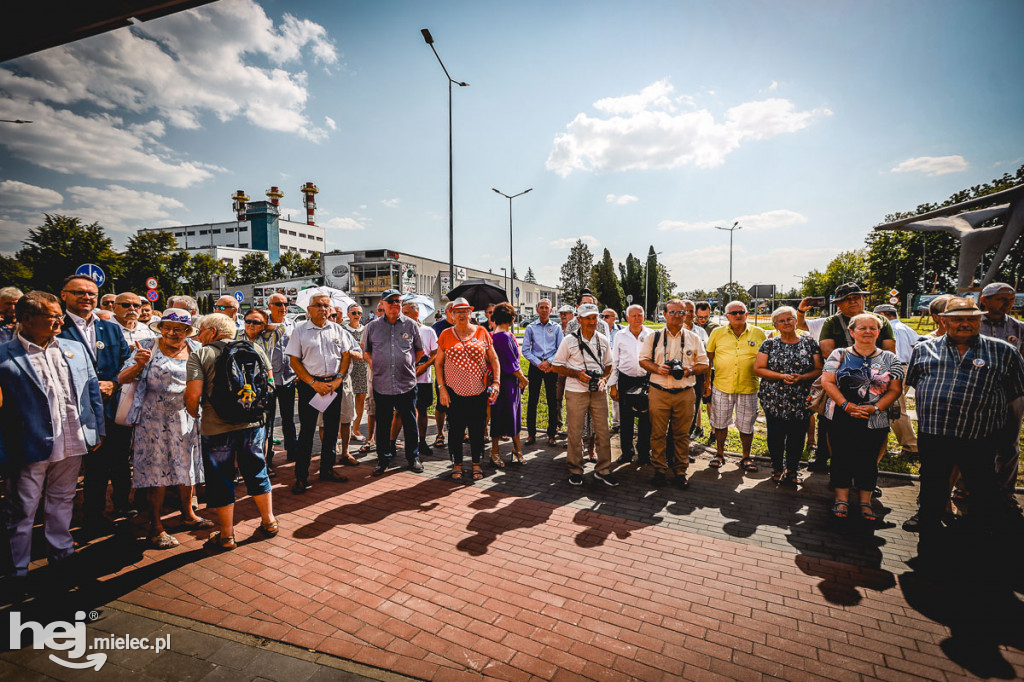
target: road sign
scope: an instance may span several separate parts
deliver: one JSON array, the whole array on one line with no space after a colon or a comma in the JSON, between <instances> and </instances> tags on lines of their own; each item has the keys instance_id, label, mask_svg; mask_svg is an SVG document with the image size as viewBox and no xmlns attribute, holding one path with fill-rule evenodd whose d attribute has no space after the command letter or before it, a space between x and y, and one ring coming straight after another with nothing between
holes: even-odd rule
<instances>
[{"instance_id":1,"label":"road sign","mask_svg":"<svg viewBox=\"0 0 1024 682\"><path fill-rule=\"evenodd\" d=\"M234 298L240 303L242 303L244 299L244 294L240 291L236 291L234 294Z\"/></svg>"},{"instance_id":2,"label":"road sign","mask_svg":"<svg viewBox=\"0 0 1024 682\"><path fill-rule=\"evenodd\" d=\"M899 303L899 298L895 296L893 296L889 298L889 303L893 305L895 305Z\"/></svg>"},{"instance_id":3,"label":"road sign","mask_svg":"<svg viewBox=\"0 0 1024 682\"><path fill-rule=\"evenodd\" d=\"M452 287L451 282L450 271L439 271L439 276L440 294L445 297Z\"/></svg>"},{"instance_id":4,"label":"road sign","mask_svg":"<svg viewBox=\"0 0 1024 682\"><path fill-rule=\"evenodd\" d=\"M146 298L151 302L156 302L159 298L159 293L155 289L151 288L146 293Z\"/></svg>"},{"instance_id":5,"label":"road sign","mask_svg":"<svg viewBox=\"0 0 1024 682\"><path fill-rule=\"evenodd\" d=\"M627 304L631 304L633 299L633 298L632 294L628 294L626 297Z\"/></svg>"},{"instance_id":6,"label":"road sign","mask_svg":"<svg viewBox=\"0 0 1024 682\"><path fill-rule=\"evenodd\" d=\"M517 301L519 300L520 296L520 287L516 286L514 290L515 296Z\"/></svg>"},{"instance_id":7,"label":"road sign","mask_svg":"<svg viewBox=\"0 0 1024 682\"><path fill-rule=\"evenodd\" d=\"M151 277L146 280L146 285L148 289L156 289L158 286L158 282L156 278Z\"/></svg>"},{"instance_id":8,"label":"road sign","mask_svg":"<svg viewBox=\"0 0 1024 682\"><path fill-rule=\"evenodd\" d=\"M88 263L82 265L76 270L75 274L88 276L92 278L98 287L102 287L105 282L105 274L102 268L97 265Z\"/></svg>"},{"instance_id":9,"label":"road sign","mask_svg":"<svg viewBox=\"0 0 1024 682\"><path fill-rule=\"evenodd\" d=\"M748 289L748 293L751 297L760 299L769 298L773 298L775 295L775 284L756 284Z\"/></svg>"},{"instance_id":10,"label":"road sign","mask_svg":"<svg viewBox=\"0 0 1024 682\"><path fill-rule=\"evenodd\" d=\"M891 289L889 293L891 297L896 297L900 293L897 289L893 288L894 289Z\"/></svg>"}]
</instances>

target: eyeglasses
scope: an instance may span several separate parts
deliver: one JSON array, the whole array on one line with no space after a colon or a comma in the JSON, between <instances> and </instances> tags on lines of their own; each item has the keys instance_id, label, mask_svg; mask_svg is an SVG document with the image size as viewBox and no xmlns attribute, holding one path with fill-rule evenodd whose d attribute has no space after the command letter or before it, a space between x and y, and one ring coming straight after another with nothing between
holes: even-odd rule
<instances>
[{"instance_id":1,"label":"eyeglasses","mask_svg":"<svg viewBox=\"0 0 1024 682\"><path fill-rule=\"evenodd\" d=\"M744 311L740 310L741 311L731 311L726 313L726 315L733 316L739 316L746 315L748 311Z\"/></svg>"},{"instance_id":2,"label":"eyeglasses","mask_svg":"<svg viewBox=\"0 0 1024 682\"><path fill-rule=\"evenodd\" d=\"M792 317L788 317L788 318L777 319L775 324L785 324L794 323L796 322L796 318Z\"/></svg>"},{"instance_id":3,"label":"eyeglasses","mask_svg":"<svg viewBox=\"0 0 1024 682\"><path fill-rule=\"evenodd\" d=\"M266 324L261 320L255 319L248 319L244 321L245 326L246 325L252 325L256 326L258 325L262 325Z\"/></svg>"},{"instance_id":4,"label":"eyeglasses","mask_svg":"<svg viewBox=\"0 0 1024 682\"><path fill-rule=\"evenodd\" d=\"M271 302L269 305L277 307L282 307L287 306L287 302Z\"/></svg>"},{"instance_id":5,"label":"eyeglasses","mask_svg":"<svg viewBox=\"0 0 1024 682\"><path fill-rule=\"evenodd\" d=\"M610 319L614 318L614 316L609 314L603 314L602 313L601 318L606 319Z\"/></svg>"},{"instance_id":6,"label":"eyeglasses","mask_svg":"<svg viewBox=\"0 0 1024 682\"><path fill-rule=\"evenodd\" d=\"M62 290L66 293L74 295L78 297L87 298L97 298L99 293L90 291L78 290Z\"/></svg>"},{"instance_id":7,"label":"eyeglasses","mask_svg":"<svg viewBox=\"0 0 1024 682\"><path fill-rule=\"evenodd\" d=\"M119 302L116 304L126 309L132 308L130 309L142 309L142 303Z\"/></svg>"},{"instance_id":8,"label":"eyeglasses","mask_svg":"<svg viewBox=\"0 0 1024 682\"><path fill-rule=\"evenodd\" d=\"M49 319L52 322L59 321L63 322L64 316L61 314L53 314L35 313L30 314L33 316Z\"/></svg>"},{"instance_id":9,"label":"eyeglasses","mask_svg":"<svg viewBox=\"0 0 1024 682\"><path fill-rule=\"evenodd\" d=\"M216 305L213 307L217 310L237 310L237 306L221 305ZM125 304L120 304L123 305Z\"/></svg>"},{"instance_id":10,"label":"eyeglasses","mask_svg":"<svg viewBox=\"0 0 1024 682\"><path fill-rule=\"evenodd\" d=\"M333 307L329 304L323 303L319 304L311 304L307 307L314 308L328 308Z\"/></svg>"},{"instance_id":11,"label":"eyeglasses","mask_svg":"<svg viewBox=\"0 0 1024 682\"><path fill-rule=\"evenodd\" d=\"M330 314L329 316L328 314L328 319L336 319L338 315L334 314Z\"/></svg>"},{"instance_id":12,"label":"eyeglasses","mask_svg":"<svg viewBox=\"0 0 1024 682\"><path fill-rule=\"evenodd\" d=\"M685 311L666 311L665 315L674 316L682 316L686 314Z\"/></svg>"},{"instance_id":13,"label":"eyeglasses","mask_svg":"<svg viewBox=\"0 0 1024 682\"><path fill-rule=\"evenodd\" d=\"M348 313L349 317L359 317L363 315L363 313L361 312L350 312Z\"/></svg>"},{"instance_id":14,"label":"eyeglasses","mask_svg":"<svg viewBox=\"0 0 1024 682\"><path fill-rule=\"evenodd\" d=\"M385 304L392 305L399 305L401 302L401 300L396 298L397 299L389 299L384 301Z\"/></svg>"}]
</instances>

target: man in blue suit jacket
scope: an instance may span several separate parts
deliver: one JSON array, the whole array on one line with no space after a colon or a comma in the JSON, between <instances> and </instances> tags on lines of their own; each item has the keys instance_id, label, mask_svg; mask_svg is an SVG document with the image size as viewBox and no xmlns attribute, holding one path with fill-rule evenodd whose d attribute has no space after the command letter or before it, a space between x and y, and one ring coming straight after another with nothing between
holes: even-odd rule
<instances>
[{"instance_id":1,"label":"man in blue suit jacket","mask_svg":"<svg viewBox=\"0 0 1024 682\"><path fill-rule=\"evenodd\" d=\"M32 529L37 510L45 490L46 501L44 526L52 560L65 559L73 554L74 548L70 527L75 491L82 455L99 447L104 435L103 403L96 374L85 347L76 341L56 339L63 320L59 299L48 293L34 290L18 301L16 312L21 328L19 336L0 346L0 460L7 468L8 529L15 577L26 577L31 556Z\"/></svg>"},{"instance_id":2,"label":"man in blue suit jacket","mask_svg":"<svg viewBox=\"0 0 1024 682\"><path fill-rule=\"evenodd\" d=\"M85 457L84 504L85 526L92 535L111 529L105 514L108 481L112 483L113 491L112 497L115 513L131 517L137 515L129 500L131 488L131 428L114 424L114 418L120 391L116 378L131 352L117 323L100 320L93 312L98 302L98 288L93 278L83 275L71 275L64 280L61 293L67 312L60 337L84 344L95 369L104 403L106 437L102 447Z\"/></svg>"}]
</instances>

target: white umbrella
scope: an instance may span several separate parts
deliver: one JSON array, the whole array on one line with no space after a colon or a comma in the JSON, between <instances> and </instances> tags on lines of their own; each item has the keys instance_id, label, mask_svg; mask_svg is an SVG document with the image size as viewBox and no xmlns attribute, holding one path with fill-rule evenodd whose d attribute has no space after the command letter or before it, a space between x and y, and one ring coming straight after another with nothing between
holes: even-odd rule
<instances>
[{"instance_id":1,"label":"white umbrella","mask_svg":"<svg viewBox=\"0 0 1024 682\"><path fill-rule=\"evenodd\" d=\"M331 287L313 287L305 289L299 291L296 297L296 305L301 308L306 309L309 305L311 298L315 295L326 295L330 297L331 305L341 309L343 311L347 311L348 307L356 302L342 291Z\"/></svg>"},{"instance_id":2,"label":"white umbrella","mask_svg":"<svg viewBox=\"0 0 1024 682\"><path fill-rule=\"evenodd\" d=\"M420 320L426 322L433 314L436 308L433 298L425 295L407 294L402 299L403 303L408 302L414 302L418 304L420 311Z\"/></svg>"}]
</instances>

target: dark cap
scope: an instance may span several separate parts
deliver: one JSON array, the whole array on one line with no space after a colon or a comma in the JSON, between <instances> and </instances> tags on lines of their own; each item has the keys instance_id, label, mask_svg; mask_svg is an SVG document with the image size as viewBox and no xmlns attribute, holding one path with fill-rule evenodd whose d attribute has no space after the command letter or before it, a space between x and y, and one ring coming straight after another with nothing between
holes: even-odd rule
<instances>
[{"instance_id":1,"label":"dark cap","mask_svg":"<svg viewBox=\"0 0 1024 682\"><path fill-rule=\"evenodd\" d=\"M870 292L864 290L855 282L847 282L836 287L834 294L831 300L833 303L841 301L852 295L869 295Z\"/></svg>"},{"instance_id":2,"label":"dark cap","mask_svg":"<svg viewBox=\"0 0 1024 682\"><path fill-rule=\"evenodd\" d=\"M401 292L395 289L389 289L384 291L381 296L381 301L386 300L392 297L397 296L401 297L402 296Z\"/></svg>"}]
</instances>

